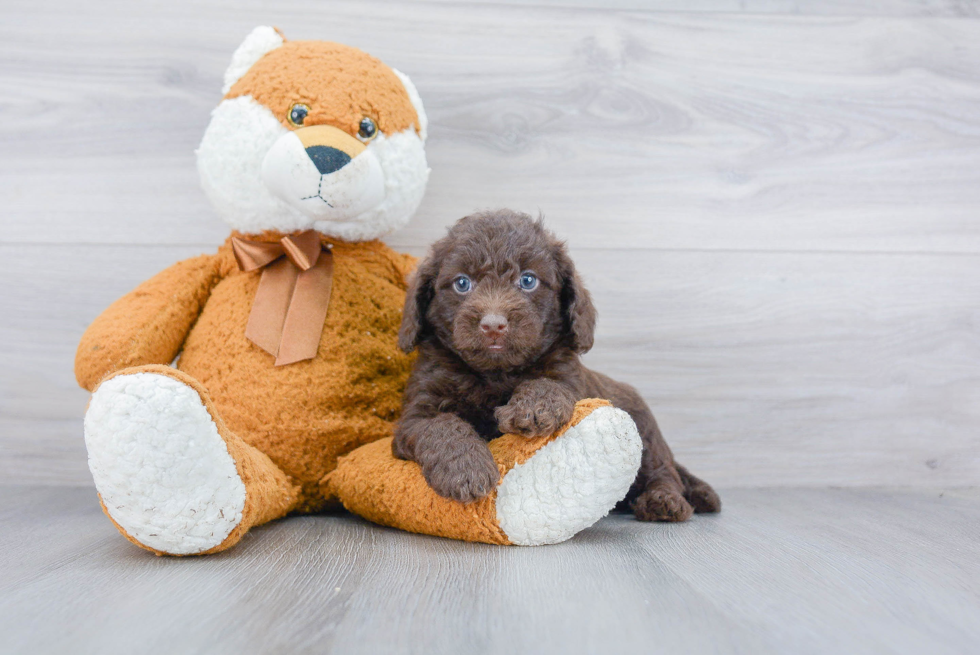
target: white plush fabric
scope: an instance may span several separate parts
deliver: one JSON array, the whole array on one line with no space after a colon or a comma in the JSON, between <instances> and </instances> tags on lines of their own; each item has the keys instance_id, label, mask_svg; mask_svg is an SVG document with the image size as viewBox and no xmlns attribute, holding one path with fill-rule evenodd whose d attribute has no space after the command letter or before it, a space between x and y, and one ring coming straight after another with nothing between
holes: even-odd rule
<instances>
[{"instance_id":1,"label":"white plush fabric","mask_svg":"<svg viewBox=\"0 0 980 655\"><path fill-rule=\"evenodd\" d=\"M365 150L337 171L327 174L321 174L306 152L305 148L296 133L290 132L277 140L265 157L262 166L262 177L269 191L313 221L332 221L343 222L377 206L385 199L385 177L374 148Z\"/></svg>"},{"instance_id":2,"label":"white plush fabric","mask_svg":"<svg viewBox=\"0 0 980 655\"><path fill-rule=\"evenodd\" d=\"M266 229L287 232L310 228L309 219L274 196L268 191L262 178L261 167L266 154L279 138L290 133L269 111L249 96L242 96L221 102L212 112L212 116L196 154L199 174L203 189L221 218L232 227L247 233L257 233Z\"/></svg>"},{"instance_id":3,"label":"white plush fabric","mask_svg":"<svg viewBox=\"0 0 980 655\"><path fill-rule=\"evenodd\" d=\"M100 495L110 515L128 534L144 545L166 553L186 555L202 552L220 544L241 521L246 497L246 490L224 441L197 392L173 378L150 373L115 376L101 385L93 395L83 423L90 468Z\"/></svg>"},{"instance_id":4,"label":"white plush fabric","mask_svg":"<svg viewBox=\"0 0 980 655\"><path fill-rule=\"evenodd\" d=\"M411 102L416 111L419 121L419 135L424 143L427 138L427 134L428 120L419 94L414 84L408 76L396 69L391 69L400 80L408 93Z\"/></svg>"},{"instance_id":5,"label":"white plush fabric","mask_svg":"<svg viewBox=\"0 0 980 655\"><path fill-rule=\"evenodd\" d=\"M379 238L406 225L423 198L429 173L422 140L412 127L392 135L379 134L358 157L340 171L323 177L327 184L320 190L327 190L341 200L336 204L348 207L324 214L325 207L321 201L303 203L302 198L318 193L309 180L318 173L303 150L290 146L295 137L264 107L247 95L224 101L212 112L212 118L196 154L202 186L220 216L233 228L245 233L258 233L268 229L286 232L313 228L326 235L350 241L363 241ZM368 194L364 199L355 198L358 189ZM278 172L271 171L272 164L281 168ZM265 166L267 155L274 158Z\"/></svg>"},{"instance_id":6,"label":"white plush fabric","mask_svg":"<svg viewBox=\"0 0 980 655\"><path fill-rule=\"evenodd\" d=\"M407 224L417 209L423 197L430 171L427 165L423 143L412 127L389 136L380 134L368 144L366 152L361 154L358 159L369 152L378 158L384 175L385 197L378 205L344 221L317 221L313 226L321 233L350 241L362 241L376 239L395 231Z\"/></svg>"},{"instance_id":7,"label":"white plush fabric","mask_svg":"<svg viewBox=\"0 0 980 655\"><path fill-rule=\"evenodd\" d=\"M634 423L626 412L609 406L599 408L559 437L542 448L524 464L516 466L506 474L499 486L496 503L497 517L500 526L512 542L518 545L538 545L558 543L568 539L606 515L626 495L639 469L642 451L642 443Z\"/></svg>"},{"instance_id":8,"label":"white plush fabric","mask_svg":"<svg viewBox=\"0 0 980 655\"><path fill-rule=\"evenodd\" d=\"M259 26L254 29L239 46L233 55L232 60L224 75L223 81L222 94L227 94L233 85L265 54L277 48L283 44L283 39L280 34L276 32L274 28L267 26Z\"/></svg>"}]
</instances>

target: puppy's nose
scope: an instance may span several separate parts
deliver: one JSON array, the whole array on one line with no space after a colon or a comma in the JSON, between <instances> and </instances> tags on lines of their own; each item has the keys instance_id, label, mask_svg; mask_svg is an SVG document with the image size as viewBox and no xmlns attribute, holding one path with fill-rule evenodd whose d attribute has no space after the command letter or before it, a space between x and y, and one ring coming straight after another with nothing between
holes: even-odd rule
<instances>
[{"instance_id":1,"label":"puppy's nose","mask_svg":"<svg viewBox=\"0 0 980 655\"><path fill-rule=\"evenodd\" d=\"M483 333L488 336L499 336L505 333L508 328L508 320L503 316L495 314L491 314L483 317L480 323L480 328Z\"/></svg>"}]
</instances>

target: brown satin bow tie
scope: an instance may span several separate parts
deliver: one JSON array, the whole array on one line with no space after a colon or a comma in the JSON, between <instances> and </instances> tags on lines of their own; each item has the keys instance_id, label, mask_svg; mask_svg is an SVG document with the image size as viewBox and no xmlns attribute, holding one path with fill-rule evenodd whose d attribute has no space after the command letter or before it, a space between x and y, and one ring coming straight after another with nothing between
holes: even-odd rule
<instances>
[{"instance_id":1,"label":"brown satin bow tie","mask_svg":"<svg viewBox=\"0 0 980 655\"><path fill-rule=\"evenodd\" d=\"M284 237L277 242L254 241L236 236L231 238L232 248L240 269L245 272L264 268L250 313L245 335L248 339L275 357L275 366L280 366L316 357L329 302L332 283L333 261L331 252L323 247L318 232L309 230L301 233Z\"/></svg>"}]
</instances>

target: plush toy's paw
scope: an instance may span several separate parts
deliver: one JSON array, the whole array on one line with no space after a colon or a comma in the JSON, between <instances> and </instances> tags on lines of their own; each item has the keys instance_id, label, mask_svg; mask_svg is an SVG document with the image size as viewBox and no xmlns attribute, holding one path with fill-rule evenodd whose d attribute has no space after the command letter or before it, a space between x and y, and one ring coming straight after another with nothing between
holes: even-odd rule
<instances>
[{"instance_id":1,"label":"plush toy's paw","mask_svg":"<svg viewBox=\"0 0 980 655\"><path fill-rule=\"evenodd\" d=\"M141 372L119 375L103 382L93 394L84 422L85 436L90 468L103 504L110 517L130 540L158 553L183 555L201 553L220 546L242 520L246 499L246 488L216 424L197 391L169 375Z\"/></svg>"},{"instance_id":2,"label":"plush toy's paw","mask_svg":"<svg viewBox=\"0 0 980 655\"><path fill-rule=\"evenodd\" d=\"M454 451L441 452L438 456L422 463L422 472L427 482L438 495L464 503L472 502L488 495L495 487L500 477L500 472L489 450L483 442L472 441L460 443Z\"/></svg>"},{"instance_id":3,"label":"plush toy's paw","mask_svg":"<svg viewBox=\"0 0 980 655\"><path fill-rule=\"evenodd\" d=\"M609 406L605 401L586 400L579 403L575 412L576 417L586 414L563 433L542 447L523 463L512 468L504 477L497 491L496 512L499 525L511 543L522 545L538 545L562 542L605 516L625 496L636 476L641 461L642 441L632 420L626 412Z\"/></svg>"},{"instance_id":4,"label":"plush toy's paw","mask_svg":"<svg viewBox=\"0 0 980 655\"><path fill-rule=\"evenodd\" d=\"M660 486L655 486L647 489L634 500L631 507L637 519L643 521L683 522L689 519L694 512L694 507L677 491Z\"/></svg>"},{"instance_id":5,"label":"plush toy's paw","mask_svg":"<svg viewBox=\"0 0 980 655\"><path fill-rule=\"evenodd\" d=\"M540 385L540 387L514 396L507 404L496 408L495 417L501 434L516 434L528 437L548 436L555 433L571 420L575 406L574 399L565 391L554 386Z\"/></svg>"},{"instance_id":6,"label":"plush toy's paw","mask_svg":"<svg viewBox=\"0 0 980 655\"><path fill-rule=\"evenodd\" d=\"M519 545L538 545L562 542L604 517L627 493L635 479L641 462L642 442L630 415L597 398L577 402L571 419L556 432L545 437L529 438L511 433L492 440L487 447L496 465L492 480L496 481L497 471L505 473L497 489L473 503L465 504L439 496L422 472L426 465L393 457L391 437L365 445L343 457L325 482L330 493L337 495L347 509L377 523L421 533L494 544ZM484 484L491 477L488 465Z\"/></svg>"}]
</instances>

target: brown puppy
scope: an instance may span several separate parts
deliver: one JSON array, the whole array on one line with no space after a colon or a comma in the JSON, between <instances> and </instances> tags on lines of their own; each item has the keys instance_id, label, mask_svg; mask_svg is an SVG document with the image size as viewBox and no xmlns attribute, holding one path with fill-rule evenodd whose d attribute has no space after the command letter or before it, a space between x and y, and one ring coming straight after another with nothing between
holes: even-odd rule
<instances>
[{"instance_id":1,"label":"brown puppy","mask_svg":"<svg viewBox=\"0 0 980 655\"><path fill-rule=\"evenodd\" d=\"M624 501L640 520L684 521L694 512L718 512L721 501L711 487L676 463L649 409L635 389L584 367L578 356L592 348L596 311L561 241L525 214L502 210L465 217L455 224L420 265L408 293L399 335L399 346L407 352L417 348L419 353L403 399L403 412L394 432L393 455L418 462L429 485L442 496L467 503L489 494L498 482L498 469L485 442L508 432L532 437L551 434L570 420L575 402L588 397L605 398L631 415L645 444L639 473Z\"/></svg>"}]
</instances>

